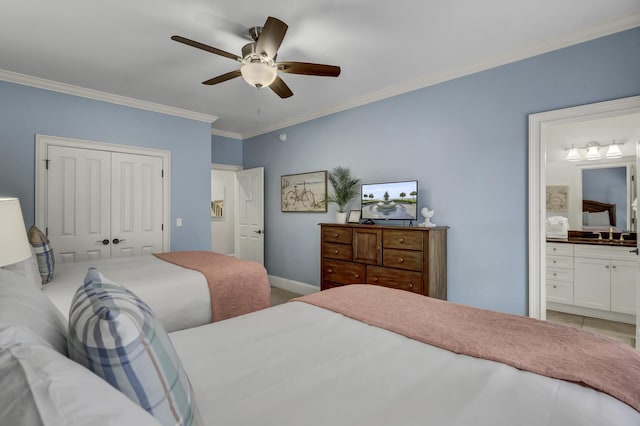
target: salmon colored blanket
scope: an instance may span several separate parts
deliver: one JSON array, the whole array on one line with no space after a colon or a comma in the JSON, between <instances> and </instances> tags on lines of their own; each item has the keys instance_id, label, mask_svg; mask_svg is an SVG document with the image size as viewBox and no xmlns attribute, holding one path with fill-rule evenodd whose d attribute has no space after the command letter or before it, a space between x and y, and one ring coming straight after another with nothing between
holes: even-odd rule
<instances>
[{"instance_id":1,"label":"salmon colored blanket","mask_svg":"<svg viewBox=\"0 0 640 426\"><path fill-rule=\"evenodd\" d=\"M263 266L255 262L247 261L216 253L204 251L184 251L180 252L159 253L154 255L163 260L183 267L201 272L206 277L209 288L211 304L212 321L219 321L262 309L270 307L270 287L266 270Z\"/></svg>"},{"instance_id":2,"label":"salmon colored blanket","mask_svg":"<svg viewBox=\"0 0 640 426\"><path fill-rule=\"evenodd\" d=\"M525 317L502 313L466 306L374 285L349 285L293 299L325 308L371 325L389 330L413 339L457 353L499 362L524 370L550 377L585 385L613 396L640 411L640 352L613 339L570 327Z\"/></svg>"}]
</instances>

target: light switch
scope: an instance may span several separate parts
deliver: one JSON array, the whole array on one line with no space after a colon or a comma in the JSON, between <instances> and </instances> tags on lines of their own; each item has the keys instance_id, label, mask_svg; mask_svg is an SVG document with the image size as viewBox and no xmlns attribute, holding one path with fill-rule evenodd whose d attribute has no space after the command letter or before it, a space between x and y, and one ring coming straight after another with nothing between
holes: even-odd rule
<instances>
[{"instance_id":1,"label":"light switch","mask_svg":"<svg viewBox=\"0 0 640 426\"><path fill-rule=\"evenodd\" d=\"M182 218L176 218L176 226L178 227L182 227Z\"/></svg>"}]
</instances>

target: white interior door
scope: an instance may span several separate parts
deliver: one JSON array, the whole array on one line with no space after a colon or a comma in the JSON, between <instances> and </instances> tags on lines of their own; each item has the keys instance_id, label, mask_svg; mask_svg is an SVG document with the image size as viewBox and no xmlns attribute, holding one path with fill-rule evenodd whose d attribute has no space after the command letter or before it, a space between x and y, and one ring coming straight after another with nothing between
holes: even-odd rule
<instances>
[{"instance_id":1,"label":"white interior door","mask_svg":"<svg viewBox=\"0 0 640 426\"><path fill-rule=\"evenodd\" d=\"M636 349L640 350L640 268L636 268L636 302L635 306L636 324ZM640 190L639 185L636 184L634 188L635 198L635 213L634 216L637 222L638 214L638 197L640 194ZM636 172L640 170L640 140L636 144ZM639 254L640 250L640 240L637 240L636 247L636 254ZM635 230L636 232L640 231L638 222L636 223Z\"/></svg>"},{"instance_id":2,"label":"white interior door","mask_svg":"<svg viewBox=\"0 0 640 426\"><path fill-rule=\"evenodd\" d=\"M264 168L260 167L258 168L241 170L236 173L238 191L236 195L237 210L236 231L236 249L237 257L241 259L254 261L264 265Z\"/></svg>"},{"instance_id":3,"label":"white interior door","mask_svg":"<svg viewBox=\"0 0 640 426\"><path fill-rule=\"evenodd\" d=\"M162 231L163 179L162 175L163 163L161 158L151 156L127 154L113 152L111 158L111 257L136 256L162 251Z\"/></svg>"},{"instance_id":4,"label":"white interior door","mask_svg":"<svg viewBox=\"0 0 640 426\"><path fill-rule=\"evenodd\" d=\"M47 151L48 167L47 173L46 222L47 233L55 252L57 261L64 262L110 258L110 160L111 156L110 152L55 146L49 146Z\"/></svg>"}]
</instances>

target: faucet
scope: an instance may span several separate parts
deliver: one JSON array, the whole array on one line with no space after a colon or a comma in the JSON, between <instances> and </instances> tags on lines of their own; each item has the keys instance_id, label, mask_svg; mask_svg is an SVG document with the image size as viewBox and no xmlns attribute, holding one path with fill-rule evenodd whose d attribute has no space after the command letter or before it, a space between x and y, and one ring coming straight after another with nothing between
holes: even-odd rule
<instances>
[{"instance_id":1,"label":"faucet","mask_svg":"<svg viewBox=\"0 0 640 426\"><path fill-rule=\"evenodd\" d=\"M626 233L622 232L620 235L619 241L624 241L624 236L630 236L630 233Z\"/></svg>"}]
</instances>

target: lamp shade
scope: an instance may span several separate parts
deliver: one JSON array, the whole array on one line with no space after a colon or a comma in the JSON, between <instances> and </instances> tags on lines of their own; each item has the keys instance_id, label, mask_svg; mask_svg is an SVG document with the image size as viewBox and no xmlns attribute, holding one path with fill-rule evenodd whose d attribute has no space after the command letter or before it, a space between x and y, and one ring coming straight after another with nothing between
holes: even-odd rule
<instances>
[{"instance_id":1,"label":"lamp shade","mask_svg":"<svg viewBox=\"0 0 640 426\"><path fill-rule=\"evenodd\" d=\"M571 161L577 161L581 160L581 159L580 155L576 147L572 145L572 147L570 148L568 153L566 157L566 160Z\"/></svg>"},{"instance_id":2,"label":"lamp shade","mask_svg":"<svg viewBox=\"0 0 640 426\"><path fill-rule=\"evenodd\" d=\"M606 158L619 158L623 156L618 144L614 143L610 145L609 145L607 153L605 155Z\"/></svg>"},{"instance_id":3,"label":"lamp shade","mask_svg":"<svg viewBox=\"0 0 640 426\"><path fill-rule=\"evenodd\" d=\"M266 87L273 83L277 75L277 71L276 68L258 61L259 62L249 62L242 65L240 70L243 77L248 83L258 88Z\"/></svg>"},{"instance_id":4,"label":"lamp shade","mask_svg":"<svg viewBox=\"0 0 640 426\"><path fill-rule=\"evenodd\" d=\"M586 160L597 160L601 158L601 154L599 152L599 147L597 146L593 146L593 145L588 147L588 151L586 155Z\"/></svg>"},{"instance_id":5,"label":"lamp shade","mask_svg":"<svg viewBox=\"0 0 640 426\"><path fill-rule=\"evenodd\" d=\"M0 267L16 263L31 257L31 249L26 232L23 218L18 198L0 198Z\"/></svg>"}]
</instances>

